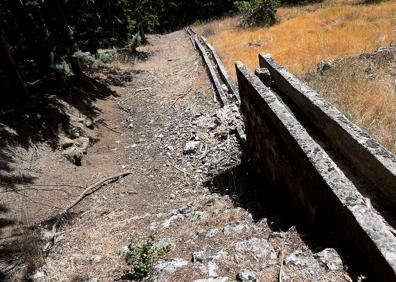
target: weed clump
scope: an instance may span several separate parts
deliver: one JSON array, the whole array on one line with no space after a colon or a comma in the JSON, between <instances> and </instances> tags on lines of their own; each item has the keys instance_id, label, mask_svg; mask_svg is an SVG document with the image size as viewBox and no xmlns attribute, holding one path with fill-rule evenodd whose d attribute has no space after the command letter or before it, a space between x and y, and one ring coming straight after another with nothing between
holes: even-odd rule
<instances>
[{"instance_id":1,"label":"weed clump","mask_svg":"<svg viewBox=\"0 0 396 282\"><path fill-rule=\"evenodd\" d=\"M132 279L141 279L147 276L151 270L154 264L158 259L167 255L171 249L171 245L159 246L155 246L155 240L153 235L149 236L144 244L139 244L134 237L130 237L128 242L127 251L125 255L125 260L130 268L128 271L127 276Z\"/></svg>"}]
</instances>

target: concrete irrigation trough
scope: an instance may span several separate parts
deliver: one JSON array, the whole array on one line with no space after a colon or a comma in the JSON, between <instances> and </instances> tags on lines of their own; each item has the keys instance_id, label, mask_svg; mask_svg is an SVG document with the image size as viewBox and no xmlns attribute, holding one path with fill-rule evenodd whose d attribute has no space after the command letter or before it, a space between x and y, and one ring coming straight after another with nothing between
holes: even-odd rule
<instances>
[{"instance_id":1,"label":"concrete irrigation trough","mask_svg":"<svg viewBox=\"0 0 396 282\"><path fill-rule=\"evenodd\" d=\"M241 103L240 109L245 123L246 142L245 149L257 166L267 174L275 185L286 192L314 226L328 234L336 242L341 245L344 252L350 255L353 260L363 267L371 274L370 278L377 281L396 281L396 238L382 217L366 205L363 197L352 183L327 153L315 140L282 101L275 92L263 84L261 80L247 69L242 63L237 63L236 67ZM345 154L351 158L353 163L369 174L372 181L386 187L384 191L387 195L394 196L394 158L385 150L345 118L337 110L318 98L312 90L303 85L266 55L261 55L260 65L268 68L276 88L291 96L296 96L293 101L321 128L332 138L336 139L340 147L344 146ZM389 170L388 176L383 171L385 167Z\"/></svg>"},{"instance_id":2,"label":"concrete irrigation trough","mask_svg":"<svg viewBox=\"0 0 396 282\"><path fill-rule=\"evenodd\" d=\"M322 98L313 90L307 86L282 66L273 60L270 54L260 53L259 58L260 66L269 70L271 77L271 87L276 89L278 94L286 96L295 104L298 109L312 125L326 137L331 142L328 142L334 149L342 154L354 167L359 178L366 178L381 191L389 201L393 203L396 210L396 157L377 142L370 137L367 133L350 121L337 109Z\"/></svg>"}]
</instances>

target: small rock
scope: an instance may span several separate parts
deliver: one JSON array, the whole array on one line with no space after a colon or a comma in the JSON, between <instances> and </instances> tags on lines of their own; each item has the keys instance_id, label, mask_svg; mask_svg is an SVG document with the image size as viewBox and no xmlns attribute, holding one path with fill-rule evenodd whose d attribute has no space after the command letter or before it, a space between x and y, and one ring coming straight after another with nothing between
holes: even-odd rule
<instances>
[{"instance_id":1,"label":"small rock","mask_svg":"<svg viewBox=\"0 0 396 282\"><path fill-rule=\"evenodd\" d=\"M339 270L343 268L343 263L341 259L336 250L331 248L327 248L320 252L315 255L318 258L319 262L326 266L330 270L334 271Z\"/></svg>"},{"instance_id":2,"label":"small rock","mask_svg":"<svg viewBox=\"0 0 396 282\"><path fill-rule=\"evenodd\" d=\"M94 128L94 123L92 119L90 118L86 118L84 122L84 124L87 128L92 129Z\"/></svg>"},{"instance_id":3,"label":"small rock","mask_svg":"<svg viewBox=\"0 0 396 282\"><path fill-rule=\"evenodd\" d=\"M119 252L120 256L125 257L129 254L130 250L129 252L129 249L127 245L123 246L119 249Z\"/></svg>"},{"instance_id":4,"label":"small rock","mask_svg":"<svg viewBox=\"0 0 396 282\"><path fill-rule=\"evenodd\" d=\"M269 242L263 239L253 238L248 240L236 243L235 248L237 252L238 257L243 259L244 258L246 253L251 253L257 257L258 258L265 258L274 259L276 258L276 254L272 246Z\"/></svg>"},{"instance_id":5,"label":"small rock","mask_svg":"<svg viewBox=\"0 0 396 282\"><path fill-rule=\"evenodd\" d=\"M214 229L210 229L207 233L206 236L207 238L211 238L215 236L219 231L217 228L212 228Z\"/></svg>"},{"instance_id":6,"label":"small rock","mask_svg":"<svg viewBox=\"0 0 396 282\"><path fill-rule=\"evenodd\" d=\"M194 252L192 256L192 261L194 262L198 262L202 263L206 261L207 259L207 258L204 251L197 251L199 252Z\"/></svg>"},{"instance_id":7,"label":"small rock","mask_svg":"<svg viewBox=\"0 0 396 282\"><path fill-rule=\"evenodd\" d=\"M176 245L176 243L174 239L170 238L163 238L154 244L154 248L159 249L165 248L166 247L170 247L171 250L175 249Z\"/></svg>"},{"instance_id":8,"label":"small rock","mask_svg":"<svg viewBox=\"0 0 396 282\"><path fill-rule=\"evenodd\" d=\"M219 275L217 274L218 268L217 264L213 262L209 262L207 265L207 273L209 277L216 277Z\"/></svg>"},{"instance_id":9,"label":"small rock","mask_svg":"<svg viewBox=\"0 0 396 282\"><path fill-rule=\"evenodd\" d=\"M234 221L228 225L225 226L223 230L224 234L227 235L236 233L240 233L244 231L249 229L249 226L247 222L246 221L236 220L238 221Z\"/></svg>"},{"instance_id":10,"label":"small rock","mask_svg":"<svg viewBox=\"0 0 396 282\"><path fill-rule=\"evenodd\" d=\"M202 279L195 280L192 282L228 282L229 280L229 278L227 277L218 277L214 278Z\"/></svg>"},{"instance_id":11,"label":"small rock","mask_svg":"<svg viewBox=\"0 0 396 282\"><path fill-rule=\"evenodd\" d=\"M160 272L171 273L175 272L178 268L181 268L188 265L188 262L185 260L179 258L169 261L161 261L155 264L154 267L155 270Z\"/></svg>"},{"instance_id":12,"label":"small rock","mask_svg":"<svg viewBox=\"0 0 396 282\"><path fill-rule=\"evenodd\" d=\"M161 228L168 228L172 222L183 218L183 216L181 215L172 215L171 217L167 219L161 224Z\"/></svg>"},{"instance_id":13,"label":"small rock","mask_svg":"<svg viewBox=\"0 0 396 282\"><path fill-rule=\"evenodd\" d=\"M44 281L45 275L45 273L41 271L37 271L32 277L33 280L36 281Z\"/></svg>"},{"instance_id":14,"label":"small rock","mask_svg":"<svg viewBox=\"0 0 396 282\"><path fill-rule=\"evenodd\" d=\"M286 257L285 262L288 265L293 265L299 267L305 268L310 267L314 267L316 263L317 264L316 260L312 257L308 255L304 254L305 253L301 250L297 250L293 252L288 256Z\"/></svg>"},{"instance_id":15,"label":"small rock","mask_svg":"<svg viewBox=\"0 0 396 282\"><path fill-rule=\"evenodd\" d=\"M72 163L78 166L81 166L81 164L83 157L83 152L82 150L78 148L73 146L62 152L62 155L68 160Z\"/></svg>"},{"instance_id":16,"label":"small rock","mask_svg":"<svg viewBox=\"0 0 396 282\"><path fill-rule=\"evenodd\" d=\"M321 62L317 65L317 73L321 75L325 74L323 73L330 69L334 66L334 62L330 60L325 60Z\"/></svg>"},{"instance_id":17,"label":"small rock","mask_svg":"<svg viewBox=\"0 0 396 282\"><path fill-rule=\"evenodd\" d=\"M86 254L84 255L82 255L81 258L82 259L88 262L93 262L97 263L101 261L102 260L102 256L98 255Z\"/></svg>"},{"instance_id":18,"label":"small rock","mask_svg":"<svg viewBox=\"0 0 396 282\"><path fill-rule=\"evenodd\" d=\"M75 141L77 146L78 146L85 154L89 146L89 138L85 137L78 137L80 138L73 140Z\"/></svg>"},{"instance_id":19,"label":"small rock","mask_svg":"<svg viewBox=\"0 0 396 282\"><path fill-rule=\"evenodd\" d=\"M65 150L66 149L73 146L75 144L74 140L71 139L67 137L62 137L61 139L60 137L59 143L61 148Z\"/></svg>"},{"instance_id":20,"label":"small rock","mask_svg":"<svg viewBox=\"0 0 396 282\"><path fill-rule=\"evenodd\" d=\"M133 122L132 124L131 122L128 126L129 129L133 128L134 126Z\"/></svg>"},{"instance_id":21,"label":"small rock","mask_svg":"<svg viewBox=\"0 0 396 282\"><path fill-rule=\"evenodd\" d=\"M257 280L255 273L251 271L246 269L242 269L237 275L237 280L243 282L256 282Z\"/></svg>"},{"instance_id":22,"label":"small rock","mask_svg":"<svg viewBox=\"0 0 396 282\"><path fill-rule=\"evenodd\" d=\"M81 281L84 282L99 282L99 279L95 277L93 278L89 278L85 280Z\"/></svg>"},{"instance_id":23,"label":"small rock","mask_svg":"<svg viewBox=\"0 0 396 282\"><path fill-rule=\"evenodd\" d=\"M198 141L189 141L185 144L183 152L184 154L188 154L195 153L199 148L199 146L200 142Z\"/></svg>"}]
</instances>

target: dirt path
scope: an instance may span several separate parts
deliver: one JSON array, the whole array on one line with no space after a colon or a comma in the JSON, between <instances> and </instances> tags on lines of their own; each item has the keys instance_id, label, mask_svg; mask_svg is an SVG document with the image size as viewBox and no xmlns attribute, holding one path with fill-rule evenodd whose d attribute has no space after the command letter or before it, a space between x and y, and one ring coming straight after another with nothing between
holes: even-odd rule
<instances>
[{"instance_id":1,"label":"dirt path","mask_svg":"<svg viewBox=\"0 0 396 282\"><path fill-rule=\"evenodd\" d=\"M157 281L192 281L196 279L209 279L204 281L233 281L245 269L253 272L258 281L278 281L282 256L286 260L281 272L284 281L343 281L345 273L337 255L332 259L334 270L329 270L314 253L322 250L294 227L293 222L285 212L285 204L276 196L255 188L268 185L260 179L256 179L246 163L241 164L242 155L233 128L229 127L227 119L230 110L221 108L213 98L213 92L200 58L185 34L180 31L165 36L149 38L153 44L142 49L149 54L149 58L130 64L114 64L125 74L130 74L129 81L121 83L112 80L112 89L117 95L97 102L102 126L98 126L90 131L90 140L98 140L89 149L81 167L75 167L58 154L48 153L45 147L37 149L42 153L35 160L35 184L62 184L79 185L83 187L50 187L46 190L37 190L27 196L39 199L38 203L8 193L3 204L10 209L4 213L13 215L20 222L29 222L32 227L41 223L39 238L45 238L45 227L52 225L49 219L79 195L85 187L106 176L129 170L132 174L113 184L108 185L85 199L74 208L62 227L49 254L38 263L42 256L32 248L21 247L17 249L31 249L30 258L40 268L35 271L37 281L105 281L122 280L127 267L120 253L131 235L143 242L152 233L160 244L171 244L171 252L156 264L149 279ZM18 235L15 226L4 229L2 235L8 250L16 241L7 240L9 234ZM34 246L42 244L42 240L36 240L29 239ZM22 277L15 274L13 280L20 281ZM27 266L16 266L14 271Z\"/></svg>"}]
</instances>

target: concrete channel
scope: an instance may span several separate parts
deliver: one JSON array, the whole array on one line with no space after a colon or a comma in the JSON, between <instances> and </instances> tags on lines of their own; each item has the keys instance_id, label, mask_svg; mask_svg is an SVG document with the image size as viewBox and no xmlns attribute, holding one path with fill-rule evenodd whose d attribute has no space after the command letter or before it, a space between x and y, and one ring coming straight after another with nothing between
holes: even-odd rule
<instances>
[{"instance_id":1,"label":"concrete channel","mask_svg":"<svg viewBox=\"0 0 396 282\"><path fill-rule=\"evenodd\" d=\"M273 184L292 200L304 219L308 223L333 242L352 263L370 274L370 281L396 281L396 239L394 231L396 194L396 158L361 129L351 122L340 112L283 67L275 62L268 54L259 54L260 69L254 74L241 62L236 63L236 68L239 91L232 87L233 83L226 71L214 48L204 39L201 38L190 28L188 32L204 58L206 64L211 64L210 75L216 75L217 83L227 98L238 106L243 120L240 130L244 130L242 143L247 154L259 169L269 176ZM377 205L381 206L382 200L387 203L384 208L368 205L366 200L372 194L379 195ZM224 91L222 84L228 86L228 91Z\"/></svg>"}]
</instances>

